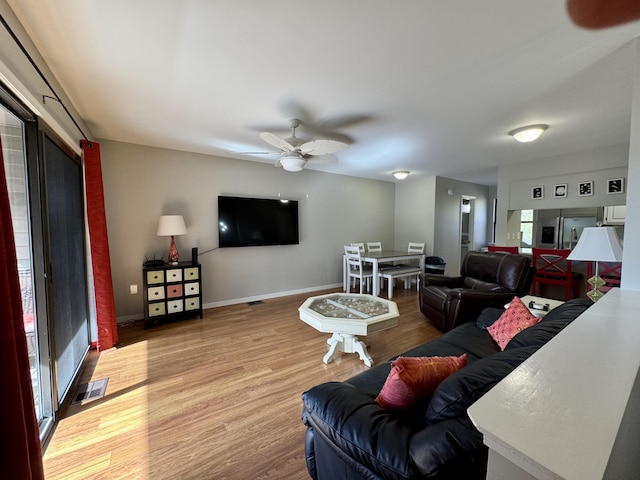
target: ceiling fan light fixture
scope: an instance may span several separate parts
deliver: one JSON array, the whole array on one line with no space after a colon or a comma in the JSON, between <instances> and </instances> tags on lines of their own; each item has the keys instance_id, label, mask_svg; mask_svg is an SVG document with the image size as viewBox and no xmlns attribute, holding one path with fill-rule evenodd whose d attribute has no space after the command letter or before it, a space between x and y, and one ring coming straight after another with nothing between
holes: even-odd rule
<instances>
[{"instance_id":1,"label":"ceiling fan light fixture","mask_svg":"<svg viewBox=\"0 0 640 480\"><path fill-rule=\"evenodd\" d=\"M396 179L401 180L407 178L410 173L409 171L395 171L397 172L393 172L393 175Z\"/></svg>"},{"instance_id":2,"label":"ceiling fan light fixture","mask_svg":"<svg viewBox=\"0 0 640 480\"><path fill-rule=\"evenodd\" d=\"M545 124L536 124L518 128L510 131L509 135L513 136L517 141L524 143L533 141L539 138L542 134L549 126Z\"/></svg>"},{"instance_id":3,"label":"ceiling fan light fixture","mask_svg":"<svg viewBox=\"0 0 640 480\"><path fill-rule=\"evenodd\" d=\"M306 162L304 158L297 156L288 156L280 159L280 163L285 171L293 172L297 172L302 170Z\"/></svg>"}]
</instances>

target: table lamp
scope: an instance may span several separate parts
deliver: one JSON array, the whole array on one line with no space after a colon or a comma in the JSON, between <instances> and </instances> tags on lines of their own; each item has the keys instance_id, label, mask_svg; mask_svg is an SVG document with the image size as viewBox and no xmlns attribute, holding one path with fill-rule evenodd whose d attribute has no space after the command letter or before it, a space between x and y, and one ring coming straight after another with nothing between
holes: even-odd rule
<instances>
[{"instance_id":1,"label":"table lamp","mask_svg":"<svg viewBox=\"0 0 640 480\"><path fill-rule=\"evenodd\" d=\"M616 232L614 227L585 227L575 247L567 258L567 260L578 261L591 261L595 262L595 275L586 281L593 286L593 289L586 294L594 302L603 296L603 294L600 289L606 282L598 276L598 262L622 262L622 246Z\"/></svg>"},{"instance_id":2,"label":"table lamp","mask_svg":"<svg viewBox=\"0 0 640 480\"><path fill-rule=\"evenodd\" d=\"M183 235L187 233L186 227L182 215L162 215L160 218L157 230L157 236L171 236L171 242L168 254L168 262L172 265L177 265L179 256L174 240L174 236L179 235Z\"/></svg>"}]
</instances>

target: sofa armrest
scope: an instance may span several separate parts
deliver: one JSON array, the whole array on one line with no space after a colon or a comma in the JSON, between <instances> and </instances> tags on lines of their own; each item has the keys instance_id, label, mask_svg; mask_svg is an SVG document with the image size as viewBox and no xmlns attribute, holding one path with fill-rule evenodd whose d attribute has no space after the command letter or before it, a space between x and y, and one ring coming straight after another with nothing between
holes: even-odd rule
<instances>
[{"instance_id":1,"label":"sofa armrest","mask_svg":"<svg viewBox=\"0 0 640 480\"><path fill-rule=\"evenodd\" d=\"M437 274L421 273L420 276L421 286L424 287L429 285L433 285L444 286L450 288L459 288L463 286L463 282L464 278L460 276L450 276Z\"/></svg>"},{"instance_id":2,"label":"sofa armrest","mask_svg":"<svg viewBox=\"0 0 640 480\"><path fill-rule=\"evenodd\" d=\"M486 291L475 289L455 289L448 292L448 309L446 313L446 329L451 329L465 322L476 321L482 311L487 307L492 307L501 308L512 300L515 295L513 292L502 292Z\"/></svg>"},{"instance_id":3,"label":"sofa armrest","mask_svg":"<svg viewBox=\"0 0 640 480\"><path fill-rule=\"evenodd\" d=\"M303 422L314 430L313 436L321 436L334 447L335 452L341 452L342 460L355 465L360 465L382 477L391 479L413 478L416 472L409 457L410 438L420 426L409 425L392 412L384 409L369 395L345 382L329 382L318 385L303 393Z\"/></svg>"},{"instance_id":4,"label":"sofa armrest","mask_svg":"<svg viewBox=\"0 0 640 480\"><path fill-rule=\"evenodd\" d=\"M487 301L493 302L491 306L501 307L505 304L511 302L515 296L514 292L496 291L491 291L476 289L453 289L448 292L449 299L463 300L466 302L475 302L473 301L481 302L487 307Z\"/></svg>"},{"instance_id":5,"label":"sofa armrest","mask_svg":"<svg viewBox=\"0 0 640 480\"><path fill-rule=\"evenodd\" d=\"M448 419L428 427L418 432L411 438L410 453L412 460L422 475L426 478L458 478L468 480L476 479L481 480L485 479L488 451L483 442L483 436L473 425L469 418L468 416Z\"/></svg>"}]
</instances>

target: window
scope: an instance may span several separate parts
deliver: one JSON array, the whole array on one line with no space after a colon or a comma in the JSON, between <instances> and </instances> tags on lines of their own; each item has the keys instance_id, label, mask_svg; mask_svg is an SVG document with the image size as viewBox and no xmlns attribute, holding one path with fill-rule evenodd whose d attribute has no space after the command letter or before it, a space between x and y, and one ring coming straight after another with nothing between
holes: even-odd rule
<instances>
[{"instance_id":1,"label":"window","mask_svg":"<svg viewBox=\"0 0 640 480\"><path fill-rule=\"evenodd\" d=\"M534 210L521 210L520 228L521 236L520 243L520 247L531 248L533 245L533 226Z\"/></svg>"}]
</instances>

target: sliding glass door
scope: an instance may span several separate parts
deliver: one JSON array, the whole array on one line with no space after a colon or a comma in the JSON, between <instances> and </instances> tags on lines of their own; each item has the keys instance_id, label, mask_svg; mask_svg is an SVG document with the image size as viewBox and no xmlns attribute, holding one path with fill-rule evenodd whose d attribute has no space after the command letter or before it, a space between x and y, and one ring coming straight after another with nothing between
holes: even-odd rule
<instances>
[{"instance_id":1,"label":"sliding glass door","mask_svg":"<svg viewBox=\"0 0 640 480\"><path fill-rule=\"evenodd\" d=\"M61 404L68 392L89 348L89 337L85 258L85 242L82 167L76 159L53 141L49 136L45 134L44 143L44 153L47 224L46 233L49 255L47 260L50 325L53 325L55 372L57 391L57 401Z\"/></svg>"},{"instance_id":2,"label":"sliding glass door","mask_svg":"<svg viewBox=\"0 0 640 480\"><path fill-rule=\"evenodd\" d=\"M51 365L47 331L46 314L41 319L36 308L37 292L35 271L37 260L34 256L34 250L29 193L29 182L27 172L27 153L26 142L28 125L10 111L0 105L0 126L7 185L9 193L21 291L23 312L23 321L29 356L31 377L37 418L43 434L50 427L53 417L53 403L50 365ZM36 131L34 123L31 133L35 137ZM41 343L40 338L45 339Z\"/></svg>"},{"instance_id":3,"label":"sliding glass door","mask_svg":"<svg viewBox=\"0 0 640 480\"><path fill-rule=\"evenodd\" d=\"M90 335L88 315L83 174L80 158L43 125L0 86L0 131L14 234L22 301L23 324L28 350L36 413L40 426L41 438L45 438L53 425L55 413L71 391L76 376L89 349Z\"/></svg>"}]
</instances>

